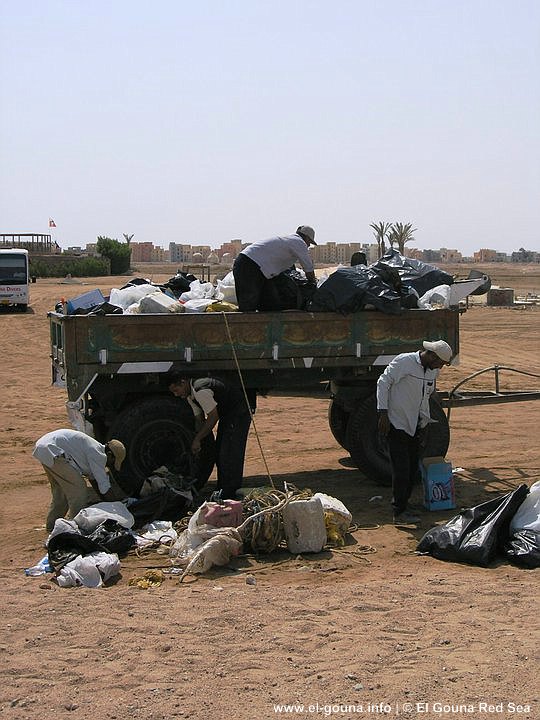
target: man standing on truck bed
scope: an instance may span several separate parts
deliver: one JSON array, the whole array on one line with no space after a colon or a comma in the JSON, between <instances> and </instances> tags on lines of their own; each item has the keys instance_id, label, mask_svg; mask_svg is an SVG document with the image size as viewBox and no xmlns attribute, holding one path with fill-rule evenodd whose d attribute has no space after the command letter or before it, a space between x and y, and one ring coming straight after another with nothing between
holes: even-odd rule
<instances>
[{"instance_id":1,"label":"man standing on truck bed","mask_svg":"<svg viewBox=\"0 0 540 720\"><path fill-rule=\"evenodd\" d=\"M414 483L419 477L419 443L421 431L432 421L430 416L429 399L434 390L440 368L451 361L453 353L451 348L443 339L433 342L423 341L423 351L398 354L387 367L377 381L377 406L379 414L378 427L381 435L387 437L391 464L393 496L392 501L394 524L405 524L419 522L420 518L408 512L407 507Z\"/></svg>"},{"instance_id":2,"label":"man standing on truck bed","mask_svg":"<svg viewBox=\"0 0 540 720\"><path fill-rule=\"evenodd\" d=\"M286 236L278 236L255 242L249 245L238 255L233 266L236 294L238 302L239 310L244 312L260 310L265 292L270 288L269 281L298 262L303 266L308 282L316 283L313 262L308 251L309 244L317 245L314 239L315 233L312 227L303 225L298 227L296 233Z\"/></svg>"},{"instance_id":3,"label":"man standing on truck bed","mask_svg":"<svg viewBox=\"0 0 540 720\"><path fill-rule=\"evenodd\" d=\"M70 520L83 508L102 500L111 501L124 499L126 494L112 477L112 467L119 471L126 454L125 446L119 441L112 439L103 445L85 433L70 429L60 429L46 434L37 440L32 455L42 464L50 483L52 498L46 521L46 529L51 532L56 520L65 516L68 511ZM92 487L87 485L83 476L87 477Z\"/></svg>"},{"instance_id":4,"label":"man standing on truck bed","mask_svg":"<svg viewBox=\"0 0 540 720\"><path fill-rule=\"evenodd\" d=\"M192 379L180 372L173 371L167 376L168 388L176 396L187 400L193 410L196 420L196 433L192 441L191 450L195 456L200 452L202 439L211 433L218 423L216 442L217 490L221 490L221 499L235 499L237 490L242 486L245 452L251 419L251 415L242 390L214 378L205 377L197 379Z\"/></svg>"}]
</instances>

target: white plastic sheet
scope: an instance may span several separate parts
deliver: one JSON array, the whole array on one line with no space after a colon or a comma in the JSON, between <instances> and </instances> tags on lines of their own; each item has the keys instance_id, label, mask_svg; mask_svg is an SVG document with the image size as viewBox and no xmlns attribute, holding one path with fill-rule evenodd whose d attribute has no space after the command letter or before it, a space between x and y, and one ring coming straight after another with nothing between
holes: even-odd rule
<instances>
[{"instance_id":1,"label":"white plastic sheet","mask_svg":"<svg viewBox=\"0 0 540 720\"><path fill-rule=\"evenodd\" d=\"M121 525L126 528L133 527L135 520L133 516L122 502L102 502L83 509L72 519L84 533L89 534L99 525L107 519L111 519L115 520Z\"/></svg>"}]
</instances>

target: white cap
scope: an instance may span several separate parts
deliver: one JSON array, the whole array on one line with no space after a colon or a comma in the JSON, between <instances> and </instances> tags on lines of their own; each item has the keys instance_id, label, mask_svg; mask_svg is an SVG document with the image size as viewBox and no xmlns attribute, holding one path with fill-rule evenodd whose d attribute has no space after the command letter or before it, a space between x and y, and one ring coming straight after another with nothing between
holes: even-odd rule
<instances>
[{"instance_id":1,"label":"white cap","mask_svg":"<svg viewBox=\"0 0 540 720\"><path fill-rule=\"evenodd\" d=\"M448 363L452 360L453 353L452 349L449 344L442 340L438 340L433 342L427 341L423 341L423 345L424 349L432 352L437 355L440 359L446 363Z\"/></svg>"},{"instance_id":2,"label":"white cap","mask_svg":"<svg viewBox=\"0 0 540 720\"><path fill-rule=\"evenodd\" d=\"M296 233L300 235L306 239L309 244L317 245L314 239L315 235L315 232L313 228L309 226L302 225L297 228Z\"/></svg>"}]
</instances>

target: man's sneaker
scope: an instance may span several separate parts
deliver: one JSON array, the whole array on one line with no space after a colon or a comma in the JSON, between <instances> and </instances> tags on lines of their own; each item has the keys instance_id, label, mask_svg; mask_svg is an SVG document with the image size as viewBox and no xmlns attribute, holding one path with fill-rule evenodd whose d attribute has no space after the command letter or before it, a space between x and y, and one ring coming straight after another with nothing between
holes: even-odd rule
<instances>
[{"instance_id":1,"label":"man's sneaker","mask_svg":"<svg viewBox=\"0 0 540 720\"><path fill-rule=\"evenodd\" d=\"M395 525L406 525L415 524L419 523L421 518L418 515L405 511L399 514L394 514L393 521Z\"/></svg>"}]
</instances>

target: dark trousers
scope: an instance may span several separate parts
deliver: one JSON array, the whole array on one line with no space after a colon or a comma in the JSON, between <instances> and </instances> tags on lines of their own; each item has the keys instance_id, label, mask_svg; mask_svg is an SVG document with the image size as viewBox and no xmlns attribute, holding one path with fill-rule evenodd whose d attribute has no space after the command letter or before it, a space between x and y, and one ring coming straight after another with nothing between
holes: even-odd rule
<instances>
[{"instance_id":1,"label":"dark trousers","mask_svg":"<svg viewBox=\"0 0 540 720\"><path fill-rule=\"evenodd\" d=\"M230 499L235 497L235 493L242 486L245 453L251 418L244 406L232 409L219 420L216 438L217 489L222 491L222 499Z\"/></svg>"},{"instance_id":2,"label":"dark trousers","mask_svg":"<svg viewBox=\"0 0 540 720\"><path fill-rule=\"evenodd\" d=\"M235 287L239 310L243 312L254 311L260 309L261 302L267 282L257 263L252 260L246 255L240 254L236 259L233 266L233 274L235 281Z\"/></svg>"},{"instance_id":3,"label":"dark trousers","mask_svg":"<svg viewBox=\"0 0 540 720\"><path fill-rule=\"evenodd\" d=\"M392 484L393 494L392 505L395 516L406 510L407 506L414 484L420 477L419 462L419 433L412 437L403 430L399 430L391 426L388 435L388 446L390 455L392 472Z\"/></svg>"}]
</instances>

